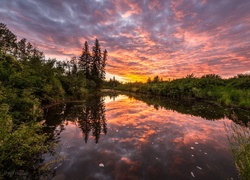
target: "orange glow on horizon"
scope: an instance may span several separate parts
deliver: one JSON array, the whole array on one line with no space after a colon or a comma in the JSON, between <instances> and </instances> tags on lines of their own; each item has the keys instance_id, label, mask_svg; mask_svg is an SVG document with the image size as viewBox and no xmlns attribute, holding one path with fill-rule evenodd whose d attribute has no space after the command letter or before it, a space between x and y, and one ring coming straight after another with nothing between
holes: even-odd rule
<instances>
[{"instance_id":1,"label":"orange glow on horizon","mask_svg":"<svg viewBox=\"0 0 250 180\"><path fill-rule=\"evenodd\" d=\"M165 80L181 78L193 73L197 77L207 74L217 74L224 78L232 77L250 71L249 50L249 33L250 26L249 17L250 13L247 0L237 1L230 1L223 3L216 4L212 1L203 0L198 2L194 1L151 1L147 0L143 1L135 1L124 0L120 1L107 1L107 4L102 1L92 1L86 4L77 1L74 3L57 1L48 5L48 3L38 1L33 3L23 2L23 6L19 3L12 1L6 1L0 8L0 17L4 17L1 20L13 33L18 35L17 39L25 38L44 52L46 58L56 58L59 60L70 60L72 57L80 55L85 41L88 41L90 50L96 38L100 41L102 50L107 49L108 53L106 72L112 76L117 76L120 81L126 82L145 81L158 75ZM44 13L43 9L47 9L48 13ZM90 14L88 9L94 10ZM36 11L36 17L32 14ZM76 4L78 8L74 8Z\"/></svg>"}]
</instances>

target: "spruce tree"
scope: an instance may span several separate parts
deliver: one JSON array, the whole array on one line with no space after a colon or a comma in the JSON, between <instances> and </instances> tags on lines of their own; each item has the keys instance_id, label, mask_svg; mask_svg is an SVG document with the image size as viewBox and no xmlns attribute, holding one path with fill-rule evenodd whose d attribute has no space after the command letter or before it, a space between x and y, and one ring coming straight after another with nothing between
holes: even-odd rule
<instances>
[{"instance_id":1,"label":"spruce tree","mask_svg":"<svg viewBox=\"0 0 250 180\"><path fill-rule=\"evenodd\" d=\"M101 78L102 82L104 82L106 73L105 70L107 58L107 50L105 49L103 53L103 56L101 64Z\"/></svg>"},{"instance_id":2,"label":"spruce tree","mask_svg":"<svg viewBox=\"0 0 250 180\"><path fill-rule=\"evenodd\" d=\"M105 70L107 58L107 50L105 49L102 54L101 49L101 47L98 40L96 38L94 45L92 49L92 55L89 51L89 47L87 41L86 41L82 50L82 53L79 58L79 68L81 72L83 72L84 77L88 80L92 80L95 84L97 88L100 88L105 79Z\"/></svg>"},{"instance_id":3,"label":"spruce tree","mask_svg":"<svg viewBox=\"0 0 250 180\"><path fill-rule=\"evenodd\" d=\"M98 87L102 86L101 85L101 71L102 67L101 63L102 61L102 57L101 48L98 40L96 39L95 43L92 50L92 62L91 75L92 80L95 82Z\"/></svg>"},{"instance_id":4,"label":"spruce tree","mask_svg":"<svg viewBox=\"0 0 250 180\"><path fill-rule=\"evenodd\" d=\"M84 77L86 77L86 79L90 79L91 73L91 55L89 51L89 47L87 41L85 41L84 47L83 47L81 56L79 58L79 64L80 68L79 66L80 69L83 73Z\"/></svg>"}]
</instances>

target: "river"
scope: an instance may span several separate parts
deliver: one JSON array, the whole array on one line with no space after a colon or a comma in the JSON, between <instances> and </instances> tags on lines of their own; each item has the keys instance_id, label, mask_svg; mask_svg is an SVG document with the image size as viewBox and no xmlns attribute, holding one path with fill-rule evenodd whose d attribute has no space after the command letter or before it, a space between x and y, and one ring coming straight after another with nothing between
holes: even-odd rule
<instances>
[{"instance_id":1,"label":"river","mask_svg":"<svg viewBox=\"0 0 250 180\"><path fill-rule=\"evenodd\" d=\"M116 96L94 96L80 102L68 103L64 105L55 106L47 110L46 118L47 120L47 132L54 134L54 139L57 143L56 153L64 158L54 166L53 180L63 179L67 180L94 179L175 179L238 179L238 177L231 152L225 129L225 124L233 123L232 118L235 113L246 121L250 119L244 111L238 110L224 109L211 104L199 102L170 101L166 99L158 98L159 99L144 97L130 97L126 95L118 95Z\"/></svg>"}]
</instances>

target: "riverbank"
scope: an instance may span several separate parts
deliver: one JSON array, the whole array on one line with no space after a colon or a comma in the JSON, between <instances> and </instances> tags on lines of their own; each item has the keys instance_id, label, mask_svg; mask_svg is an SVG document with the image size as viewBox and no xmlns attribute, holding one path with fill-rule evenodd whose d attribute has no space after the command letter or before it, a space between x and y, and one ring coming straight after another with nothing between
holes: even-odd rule
<instances>
[{"instance_id":1,"label":"riverbank","mask_svg":"<svg viewBox=\"0 0 250 180\"><path fill-rule=\"evenodd\" d=\"M143 94L150 95L166 97L172 99L183 99L181 100L189 99L193 99L211 102L227 107L241 108L246 109L250 109L250 75L239 75L233 78L227 79L223 79L216 75L207 75L200 78L189 77L178 79L171 81L162 81L146 83L130 83L122 84L118 85L115 89L117 90Z\"/></svg>"}]
</instances>

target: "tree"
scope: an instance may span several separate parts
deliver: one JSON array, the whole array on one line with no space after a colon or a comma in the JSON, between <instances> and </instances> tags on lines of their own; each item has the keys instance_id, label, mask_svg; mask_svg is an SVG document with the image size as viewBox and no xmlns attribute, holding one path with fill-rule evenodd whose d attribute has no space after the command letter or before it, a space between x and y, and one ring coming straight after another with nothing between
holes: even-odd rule
<instances>
[{"instance_id":1,"label":"tree","mask_svg":"<svg viewBox=\"0 0 250 180\"><path fill-rule=\"evenodd\" d=\"M72 57L70 63L72 67L71 73L73 74L71 75L76 75L78 71L77 62L77 58L76 57Z\"/></svg>"},{"instance_id":2,"label":"tree","mask_svg":"<svg viewBox=\"0 0 250 180\"><path fill-rule=\"evenodd\" d=\"M31 56L33 60L38 61L36 60L40 61L44 61L45 60L45 56L44 53L34 46L31 50L31 55L29 56Z\"/></svg>"},{"instance_id":3,"label":"tree","mask_svg":"<svg viewBox=\"0 0 250 180\"><path fill-rule=\"evenodd\" d=\"M191 78L195 78L194 74L193 73L188 75L185 77L190 79Z\"/></svg>"},{"instance_id":4,"label":"tree","mask_svg":"<svg viewBox=\"0 0 250 180\"><path fill-rule=\"evenodd\" d=\"M17 41L16 35L15 35L7 28L5 24L1 23L0 24L0 52L3 52L3 54L10 53L14 53L16 49L16 39Z\"/></svg>"},{"instance_id":5,"label":"tree","mask_svg":"<svg viewBox=\"0 0 250 180\"><path fill-rule=\"evenodd\" d=\"M32 57L33 47L31 43L29 42L28 41L26 48L26 50L28 58L31 58Z\"/></svg>"},{"instance_id":6,"label":"tree","mask_svg":"<svg viewBox=\"0 0 250 180\"><path fill-rule=\"evenodd\" d=\"M101 61L102 63L102 57L101 48L98 40L96 39L95 43L92 49L92 64L93 62L91 69L91 79L96 83L99 88L101 84L101 70L102 66Z\"/></svg>"},{"instance_id":7,"label":"tree","mask_svg":"<svg viewBox=\"0 0 250 180\"><path fill-rule=\"evenodd\" d=\"M20 40L17 44L18 51L18 55L19 59L24 60L27 55L26 52L26 39L24 38Z\"/></svg>"},{"instance_id":8,"label":"tree","mask_svg":"<svg viewBox=\"0 0 250 180\"><path fill-rule=\"evenodd\" d=\"M150 76L147 81L147 83L151 83L152 82Z\"/></svg>"},{"instance_id":9,"label":"tree","mask_svg":"<svg viewBox=\"0 0 250 180\"><path fill-rule=\"evenodd\" d=\"M81 57L80 55L79 59L79 63L80 69L83 73L84 77L86 77L86 79L89 79L90 78L91 68L91 55L89 51L89 47L87 42L86 40L82 51Z\"/></svg>"},{"instance_id":10,"label":"tree","mask_svg":"<svg viewBox=\"0 0 250 180\"><path fill-rule=\"evenodd\" d=\"M106 74L105 70L107 58L107 50L105 49L103 53L103 58L101 64L101 71L100 69L101 73L101 77L102 83L105 79L105 76Z\"/></svg>"},{"instance_id":11,"label":"tree","mask_svg":"<svg viewBox=\"0 0 250 180\"><path fill-rule=\"evenodd\" d=\"M153 82L154 83L160 82L159 81L159 76L158 75L154 77Z\"/></svg>"},{"instance_id":12,"label":"tree","mask_svg":"<svg viewBox=\"0 0 250 180\"><path fill-rule=\"evenodd\" d=\"M105 70L107 58L107 50L105 49L102 54L101 49L101 47L98 40L96 39L93 47L92 48L92 55L89 51L89 47L87 42L86 40L82 51L82 53L79 58L79 66L80 72L82 72L84 77L86 78L88 82L92 84L92 85L95 84L95 88L96 87L100 88L104 82L106 73Z\"/></svg>"}]
</instances>

